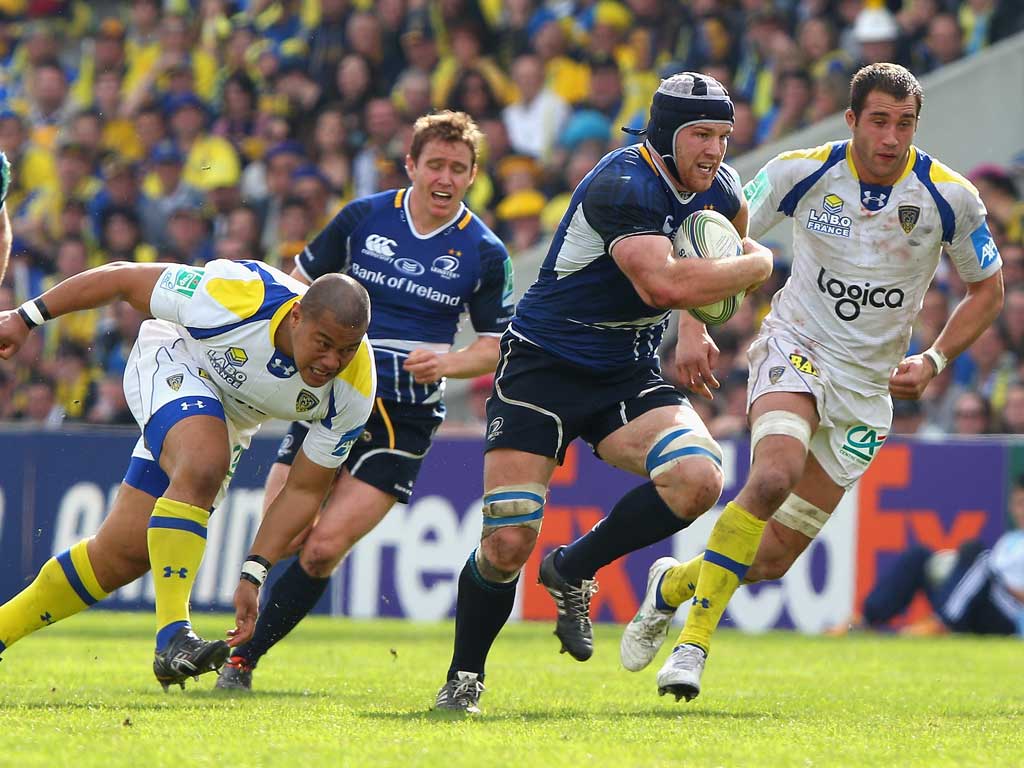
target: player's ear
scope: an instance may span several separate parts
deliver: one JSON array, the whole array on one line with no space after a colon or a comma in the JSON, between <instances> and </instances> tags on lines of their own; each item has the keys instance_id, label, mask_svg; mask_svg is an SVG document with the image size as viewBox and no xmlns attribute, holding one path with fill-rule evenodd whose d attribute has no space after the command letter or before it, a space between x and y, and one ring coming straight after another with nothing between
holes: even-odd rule
<instances>
[{"instance_id":1,"label":"player's ear","mask_svg":"<svg viewBox=\"0 0 1024 768\"><path fill-rule=\"evenodd\" d=\"M405 158L405 169L408 176L411 182L412 180L415 169L415 163L411 155L407 154Z\"/></svg>"},{"instance_id":2,"label":"player's ear","mask_svg":"<svg viewBox=\"0 0 1024 768\"><path fill-rule=\"evenodd\" d=\"M472 185L476 177L478 169L478 166L476 162L474 162L470 173L469 180L467 187Z\"/></svg>"},{"instance_id":3,"label":"player's ear","mask_svg":"<svg viewBox=\"0 0 1024 768\"><path fill-rule=\"evenodd\" d=\"M852 109L848 108L845 113L846 122L848 126L851 131L853 130L856 124L857 120L856 116Z\"/></svg>"}]
</instances>

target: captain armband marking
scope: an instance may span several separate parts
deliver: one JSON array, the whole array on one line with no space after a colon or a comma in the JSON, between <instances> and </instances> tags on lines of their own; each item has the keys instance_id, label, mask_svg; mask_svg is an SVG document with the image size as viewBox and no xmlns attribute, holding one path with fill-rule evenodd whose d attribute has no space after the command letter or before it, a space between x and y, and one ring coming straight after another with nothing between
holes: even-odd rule
<instances>
[{"instance_id":1,"label":"captain armband marking","mask_svg":"<svg viewBox=\"0 0 1024 768\"><path fill-rule=\"evenodd\" d=\"M786 527L803 534L809 538L814 539L831 516L827 512L791 493L775 513L773 517L777 522Z\"/></svg>"},{"instance_id":2,"label":"captain armband marking","mask_svg":"<svg viewBox=\"0 0 1024 768\"><path fill-rule=\"evenodd\" d=\"M789 411L778 410L765 412L755 420L751 427L751 455L760 440L769 435L782 435L791 437L798 440L806 449L809 445L812 433L811 426L805 419Z\"/></svg>"},{"instance_id":3,"label":"captain armband marking","mask_svg":"<svg viewBox=\"0 0 1024 768\"><path fill-rule=\"evenodd\" d=\"M243 563L241 568L240 579L248 581L254 584L260 588L266 580L271 564L267 559L257 555L250 555Z\"/></svg>"},{"instance_id":4,"label":"captain armband marking","mask_svg":"<svg viewBox=\"0 0 1024 768\"><path fill-rule=\"evenodd\" d=\"M495 530L502 527L527 527L539 531L541 526L545 501L546 487L541 484L524 484L498 487L485 495L483 501L483 537L487 536Z\"/></svg>"},{"instance_id":5,"label":"captain armband marking","mask_svg":"<svg viewBox=\"0 0 1024 768\"><path fill-rule=\"evenodd\" d=\"M653 478L670 469L682 459L697 456L709 459L721 468L722 462L722 451L719 445L710 437L688 428L673 427L663 431L656 436L654 444L647 453L645 464L649 477Z\"/></svg>"}]
</instances>

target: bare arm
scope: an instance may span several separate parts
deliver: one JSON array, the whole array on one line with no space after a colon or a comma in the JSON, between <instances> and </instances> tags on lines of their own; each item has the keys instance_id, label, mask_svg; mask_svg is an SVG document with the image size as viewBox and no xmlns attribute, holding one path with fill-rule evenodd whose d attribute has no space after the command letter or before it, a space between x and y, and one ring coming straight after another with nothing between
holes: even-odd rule
<instances>
[{"instance_id":1,"label":"bare arm","mask_svg":"<svg viewBox=\"0 0 1024 768\"><path fill-rule=\"evenodd\" d=\"M336 469L323 467L314 463L300 449L279 493L274 498L266 512L250 549L251 553L273 564L287 553L289 545L314 519L336 473ZM245 644L252 636L258 614L258 585L242 577L235 592L234 603L236 608L235 627L226 633L234 646Z\"/></svg>"},{"instance_id":2,"label":"bare arm","mask_svg":"<svg viewBox=\"0 0 1024 768\"><path fill-rule=\"evenodd\" d=\"M947 321L932 347L950 361L967 349L996 318L1002 309L1004 288L1001 271L981 281L967 284L967 292ZM914 400L920 398L929 382L938 374L932 361L922 353L904 358L890 377L889 388L893 398Z\"/></svg>"},{"instance_id":3,"label":"bare arm","mask_svg":"<svg viewBox=\"0 0 1024 768\"><path fill-rule=\"evenodd\" d=\"M0 209L0 284L4 279L9 261L13 238L12 230L6 205L3 205Z\"/></svg>"},{"instance_id":4,"label":"bare arm","mask_svg":"<svg viewBox=\"0 0 1024 768\"><path fill-rule=\"evenodd\" d=\"M443 377L462 378L471 378L494 371L497 365L499 354L499 338L495 336L481 336L462 349L445 353L439 353L424 349L413 350L402 367L412 373L415 381L421 384L437 381Z\"/></svg>"},{"instance_id":5,"label":"bare arm","mask_svg":"<svg viewBox=\"0 0 1024 768\"><path fill-rule=\"evenodd\" d=\"M86 271L68 278L44 293L40 298L51 317L55 318L72 312L99 307L117 300L127 300L134 308L150 316L150 300L156 284L167 265L161 264L140 264L125 262L114 262L107 265ZM29 332L29 327L16 310L0 313L0 359L9 359L23 343Z\"/></svg>"},{"instance_id":6,"label":"bare arm","mask_svg":"<svg viewBox=\"0 0 1024 768\"><path fill-rule=\"evenodd\" d=\"M632 235L614 244L612 256L631 282L643 301L650 306L665 309L684 309L701 306L720 301L764 282L770 276L772 268L772 252L749 237L744 239L744 255L719 259L675 258L670 240L665 235Z\"/></svg>"}]
</instances>

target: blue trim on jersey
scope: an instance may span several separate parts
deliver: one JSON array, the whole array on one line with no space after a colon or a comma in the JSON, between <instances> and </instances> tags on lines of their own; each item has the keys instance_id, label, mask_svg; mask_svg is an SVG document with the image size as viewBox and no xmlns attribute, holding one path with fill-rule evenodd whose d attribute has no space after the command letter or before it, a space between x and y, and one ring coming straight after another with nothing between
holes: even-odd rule
<instances>
[{"instance_id":1,"label":"blue trim on jersey","mask_svg":"<svg viewBox=\"0 0 1024 768\"><path fill-rule=\"evenodd\" d=\"M930 171L932 163L932 158L920 150L917 150L917 157L913 170L915 174L931 195L937 207L942 225L942 242L951 243L955 233L955 215L952 208L939 191L930 177Z\"/></svg>"},{"instance_id":2,"label":"blue trim on jersey","mask_svg":"<svg viewBox=\"0 0 1024 768\"><path fill-rule=\"evenodd\" d=\"M188 332L195 340L203 340L232 331L244 325L254 322L271 319L276 311L286 302L300 295L276 281L272 275L255 262L244 260L237 262L258 275L263 281L265 290L263 303L257 312L250 317L225 325L212 328L185 327Z\"/></svg>"},{"instance_id":3,"label":"blue trim on jersey","mask_svg":"<svg viewBox=\"0 0 1024 768\"><path fill-rule=\"evenodd\" d=\"M486 504L492 503L496 501L503 501L513 499L534 501L543 506L546 500L540 495L524 491L508 491L485 495L483 501Z\"/></svg>"},{"instance_id":4,"label":"blue trim on jersey","mask_svg":"<svg viewBox=\"0 0 1024 768\"><path fill-rule=\"evenodd\" d=\"M170 483L169 478L155 461L137 457L132 457L123 481L127 485L157 498L163 496Z\"/></svg>"},{"instance_id":5,"label":"blue trim on jersey","mask_svg":"<svg viewBox=\"0 0 1024 768\"><path fill-rule=\"evenodd\" d=\"M222 421L226 421L223 406L220 401L213 397L199 396L178 398L164 405L153 414L143 430L146 447L153 455L155 459L159 460L163 442L168 431L176 424L186 418L199 415L219 417ZM190 409L199 403L203 404L194 410Z\"/></svg>"},{"instance_id":6,"label":"blue trim on jersey","mask_svg":"<svg viewBox=\"0 0 1024 768\"><path fill-rule=\"evenodd\" d=\"M207 537L207 527L192 520L174 517L152 516L147 527L151 529L166 529L186 531L197 535L205 540Z\"/></svg>"},{"instance_id":7,"label":"blue trim on jersey","mask_svg":"<svg viewBox=\"0 0 1024 768\"><path fill-rule=\"evenodd\" d=\"M999 252L987 224L987 220L983 220L979 226L970 236L973 248L981 269L985 271L999 256Z\"/></svg>"},{"instance_id":8,"label":"blue trim on jersey","mask_svg":"<svg viewBox=\"0 0 1024 768\"><path fill-rule=\"evenodd\" d=\"M836 144L832 149L828 158L816 171L795 184L782 200L777 210L787 216L792 217L798 204L802 198L827 171L845 158L848 141L844 141Z\"/></svg>"},{"instance_id":9,"label":"blue trim on jersey","mask_svg":"<svg viewBox=\"0 0 1024 768\"><path fill-rule=\"evenodd\" d=\"M329 394L327 413L321 421L322 425L329 429L333 428L332 422L337 414L335 398L335 389L332 387Z\"/></svg>"},{"instance_id":10,"label":"blue trim on jersey","mask_svg":"<svg viewBox=\"0 0 1024 768\"><path fill-rule=\"evenodd\" d=\"M2 642L4 641L0 641L0 653L1 655L5 649L6 651L6 645Z\"/></svg>"},{"instance_id":11,"label":"blue trim on jersey","mask_svg":"<svg viewBox=\"0 0 1024 768\"><path fill-rule=\"evenodd\" d=\"M71 558L70 549L68 549L56 556L56 560L61 567L70 585L81 600L88 606L95 604L98 600L89 593L76 570Z\"/></svg>"},{"instance_id":12,"label":"blue trim on jersey","mask_svg":"<svg viewBox=\"0 0 1024 768\"><path fill-rule=\"evenodd\" d=\"M714 564L733 572L742 581L749 567L747 564L743 564L717 552L710 550L706 550L704 556L704 562Z\"/></svg>"}]
</instances>

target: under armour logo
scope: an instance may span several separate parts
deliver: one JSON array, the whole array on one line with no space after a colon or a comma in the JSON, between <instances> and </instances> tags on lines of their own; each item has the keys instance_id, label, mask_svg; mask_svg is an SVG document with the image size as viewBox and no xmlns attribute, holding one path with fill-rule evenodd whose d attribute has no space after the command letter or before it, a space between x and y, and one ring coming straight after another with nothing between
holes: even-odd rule
<instances>
[{"instance_id":1,"label":"under armour logo","mask_svg":"<svg viewBox=\"0 0 1024 768\"><path fill-rule=\"evenodd\" d=\"M863 202L866 207L880 207L884 206L888 196L886 193L880 193L874 194L868 190L864 190L862 197Z\"/></svg>"},{"instance_id":2,"label":"under armour logo","mask_svg":"<svg viewBox=\"0 0 1024 768\"><path fill-rule=\"evenodd\" d=\"M172 575L177 574L179 578L186 579L188 575L188 568L183 567L181 568L175 569L170 566L164 566L164 578L171 578Z\"/></svg>"},{"instance_id":3,"label":"under armour logo","mask_svg":"<svg viewBox=\"0 0 1024 768\"><path fill-rule=\"evenodd\" d=\"M699 606L704 609L709 609L711 605L710 599L706 598L702 598L698 599L695 595L692 601L692 605Z\"/></svg>"},{"instance_id":4,"label":"under armour logo","mask_svg":"<svg viewBox=\"0 0 1024 768\"><path fill-rule=\"evenodd\" d=\"M286 363L276 356L270 363L270 367L273 368L279 369L287 376L291 376L296 370L295 366Z\"/></svg>"},{"instance_id":5,"label":"under armour logo","mask_svg":"<svg viewBox=\"0 0 1024 768\"><path fill-rule=\"evenodd\" d=\"M188 411L190 407L193 407L202 410L206 405L201 401L197 400L197 401L191 403L186 401L181 403L180 408L184 411Z\"/></svg>"},{"instance_id":6,"label":"under armour logo","mask_svg":"<svg viewBox=\"0 0 1024 768\"><path fill-rule=\"evenodd\" d=\"M50 613L46 611L46 613L40 615L39 619L47 625L52 625L55 621Z\"/></svg>"}]
</instances>

